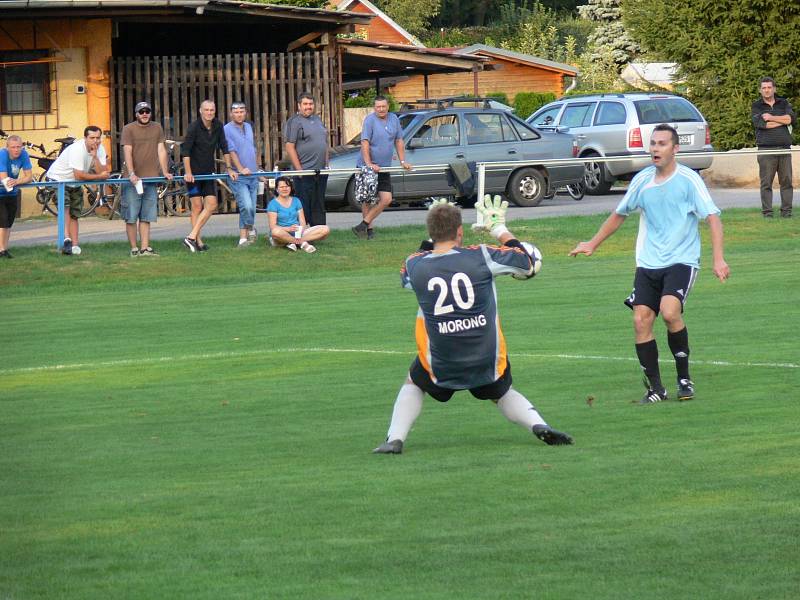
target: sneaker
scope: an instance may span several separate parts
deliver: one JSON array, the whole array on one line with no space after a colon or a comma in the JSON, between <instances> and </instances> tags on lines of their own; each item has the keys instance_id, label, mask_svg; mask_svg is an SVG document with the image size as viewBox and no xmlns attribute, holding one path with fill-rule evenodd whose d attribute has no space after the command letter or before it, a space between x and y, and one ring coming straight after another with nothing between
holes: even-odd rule
<instances>
[{"instance_id":1,"label":"sneaker","mask_svg":"<svg viewBox=\"0 0 800 600\"><path fill-rule=\"evenodd\" d=\"M285 246L287 250L294 252L298 251L297 250L297 247L295 243L290 243Z\"/></svg>"},{"instance_id":2,"label":"sneaker","mask_svg":"<svg viewBox=\"0 0 800 600\"><path fill-rule=\"evenodd\" d=\"M251 245L253 243L247 238L240 238L238 244L237 248L243 248Z\"/></svg>"},{"instance_id":3,"label":"sneaker","mask_svg":"<svg viewBox=\"0 0 800 600\"><path fill-rule=\"evenodd\" d=\"M183 239L183 243L190 251L192 253L199 251L199 248L195 239L187 237Z\"/></svg>"},{"instance_id":4,"label":"sneaker","mask_svg":"<svg viewBox=\"0 0 800 600\"><path fill-rule=\"evenodd\" d=\"M362 221L361 223L356 226L352 227L351 229L356 236L362 239L367 238L368 234L368 228L367 224Z\"/></svg>"},{"instance_id":5,"label":"sneaker","mask_svg":"<svg viewBox=\"0 0 800 600\"><path fill-rule=\"evenodd\" d=\"M386 441L379 446L373 450L373 453L382 454L401 454L403 450L403 441L398 439L390 441Z\"/></svg>"},{"instance_id":6,"label":"sneaker","mask_svg":"<svg viewBox=\"0 0 800 600\"><path fill-rule=\"evenodd\" d=\"M207 244L203 243L197 243L197 250L201 252L204 252L209 250L209 246Z\"/></svg>"},{"instance_id":7,"label":"sneaker","mask_svg":"<svg viewBox=\"0 0 800 600\"><path fill-rule=\"evenodd\" d=\"M303 242L301 245L301 249L302 249L307 253L312 253L316 252L316 247L307 242Z\"/></svg>"},{"instance_id":8,"label":"sneaker","mask_svg":"<svg viewBox=\"0 0 800 600\"><path fill-rule=\"evenodd\" d=\"M375 232L373 228L368 228L367 231L367 239L369 240L373 240L375 237Z\"/></svg>"},{"instance_id":9,"label":"sneaker","mask_svg":"<svg viewBox=\"0 0 800 600\"><path fill-rule=\"evenodd\" d=\"M153 247L149 247L142 249L140 252L140 256L146 256L157 257L160 255L151 248Z\"/></svg>"},{"instance_id":10,"label":"sneaker","mask_svg":"<svg viewBox=\"0 0 800 600\"><path fill-rule=\"evenodd\" d=\"M257 239L257 230L254 226L248 231L248 235L247 237L250 242L255 242Z\"/></svg>"},{"instance_id":11,"label":"sneaker","mask_svg":"<svg viewBox=\"0 0 800 600\"><path fill-rule=\"evenodd\" d=\"M640 400L639 404L651 404L667 400L668 396L666 390L662 388L662 390L658 391L648 387L647 391L643 398Z\"/></svg>"},{"instance_id":12,"label":"sneaker","mask_svg":"<svg viewBox=\"0 0 800 600\"><path fill-rule=\"evenodd\" d=\"M532 429L533 434L540 440L549 445L573 445L573 438L567 434L553 429L547 425L539 424L533 426Z\"/></svg>"},{"instance_id":13,"label":"sneaker","mask_svg":"<svg viewBox=\"0 0 800 600\"><path fill-rule=\"evenodd\" d=\"M679 401L685 401L692 400L694 396L694 386L693 382L689 379L678 379L678 389L677 396Z\"/></svg>"},{"instance_id":14,"label":"sneaker","mask_svg":"<svg viewBox=\"0 0 800 600\"><path fill-rule=\"evenodd\" d=\"M130 251L130 256L133 257L138 257L140 253L139 249L137 248L131 248Z\"/></svg>"},{"instance_id":15,"label":"sneaker","mask_svg":"<svg viewBox=\"0 0 800 600\"><path fill-rule=\"evenodd\" d=\"M64 241L62 249L62 253L65 255L71 255L72 253L72 242L70 238L65 238Z\"/></svg>"},{"instance_id":16,"label":"sneaker","mask_svg":"<svg viewBox=\"0 0 800 600\"><path fill-rule=\"evenodd\" d=\"M0 251L0 258L12 259L13 257L8 250L2 250L4 251Z\"/></svg>"}]
</instances>

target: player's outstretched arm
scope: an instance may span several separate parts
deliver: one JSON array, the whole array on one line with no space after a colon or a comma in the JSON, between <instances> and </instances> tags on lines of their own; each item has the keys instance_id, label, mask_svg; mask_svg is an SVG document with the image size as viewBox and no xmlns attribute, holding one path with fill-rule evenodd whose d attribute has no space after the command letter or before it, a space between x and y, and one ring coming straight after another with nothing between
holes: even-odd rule
<instances>
[{"instance_id":1,"label":"player's outstretched arm","mask_svg":"<svg viewBox=\"0 0 800 600\"><path fill-rule=\"evenodd\" d=\"M730 269L724 259L723 248L723 228L721 220L718 215L712 214L707 217L708 224L710 229L713 259L713 272L722 283L730 276Z\"/></svg>"},{"instance_id":2,"label":"player's outstretched arm","mask_svg":"<svg viewBox=\"0 0 800 600\"><path fill-rule=\"evenodd\" d=\"M626 217L615 212L613 212L601 226L591 240L579 243L569 254L569 256L575 256L579 254L584 254L590 257L596 249L622 225Z\"/></svg>"}]
</instances>

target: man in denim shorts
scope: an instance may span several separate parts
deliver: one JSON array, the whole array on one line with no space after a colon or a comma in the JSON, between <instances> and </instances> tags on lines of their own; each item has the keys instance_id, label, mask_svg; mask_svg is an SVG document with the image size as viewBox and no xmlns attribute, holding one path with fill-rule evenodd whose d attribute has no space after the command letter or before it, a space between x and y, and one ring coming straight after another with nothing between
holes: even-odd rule
<instances>
[{"instance_id":1,"label":"man in denim shorts","mask_svg":"<svg viewBox=\"0 0 800 600\"><path fill-rule=\"evenodd\" d=\"M168 179L173 179L168 167L168 157L165 145L165 135L160 124L152 120L152 109L148 102L138 102L135 108L135 121L128 124L123 128L121 136L125 162L124 176L129 177L130 183L123 184L122 212L126 225L126 231L130 246L130 257L145 256L158 256L150 245L150 224L157 221L157 182L143 182L142 178L157 177L163 174ZM137 232L141 243L137 243Z\"/></svg>"},{"instance_id":2,"label":"man in denim shorts","mask_svg":"<svg viewBox=\"0 0 800 600\"><path fill-rule=\"evenodd\" d=\"M583 254L590 256L600 244L617 230L632 211L641 210L640 225L636 248L636 270L633 290L624 303L633 310L637 357L644 372L647 391L640 403L649 404L666 400L668 395L661 381L658 359L658 350L653 331L656 318L661 313L667 327L668 344L676 363L678 400L691 400L694 396L694 386L689 373L689 346L687 329L683 319L684 304L698 273L701 246L698 225L700 219L708 220L711 237L714 273L722 283L729 277L730 270L723 256L723 231L718 209L711 198L703 181L695 171L676 162L679 138L674 127L663 124L655 127L650 142L651 166L644 169L633 178L623 199L589 242L580 242L569 256Z\"/></svg>"}]
</instances>

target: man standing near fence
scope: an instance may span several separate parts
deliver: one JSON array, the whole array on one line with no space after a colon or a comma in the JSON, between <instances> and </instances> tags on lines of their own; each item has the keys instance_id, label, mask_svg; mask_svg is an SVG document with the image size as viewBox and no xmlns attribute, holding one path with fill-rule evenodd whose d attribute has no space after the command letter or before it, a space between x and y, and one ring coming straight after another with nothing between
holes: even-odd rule
<instances>
[{"instance_id":1,"label":"man standing near fence","mask_svg":"<svg viewBox=\"0 0 800 600\"><path fill-rule=\"evenodd\" d=\"M23 147L23 142L19 135L12 135L7 138L7 147L0 150L0 258L9 259L13 258L8 249L11 228L15 220L20 199L20 190L14 188L19 185L32 181L32 167L28 153Z\"/></svg>"},{"instance_id":2,"label":"man standing near fence","mask_svg":"<svg viewBox=\"0 0 800 600\"><path fill-rule=\"evenodd\" d=\"M107 154L101 143L102 131L99 127L92 125L85 127L83 139L75 141L62 152L49 168L46 175L48 180L57 181L94 181L107 179L110 172L107 163ZM84 191L82 185L66 186L65 203L64 207L65 211L66 235L62 251L66 255L77 255L81 253L78 236L79 232L78 220L81 216L84 199Z\"/></svg>"},{"instance_id":3,"label":"man standing near fence","mask_svg":"<svg viewBox=\"0 0 800 600\"><path fill-rule=\"evenodd\" d=\"M392 186L390 173L380 170L384 167L391 167L395 151L401 166L408 171L413 167L405 161L405 152L402 126L397 116L389 111L389 102L385 97L378 95L374 101L374 111L364 119L361 137L361 150L357 163L358 168L366 166L377 174L377 200L371 199L362 203L362 221L351 229L360 238L374 239L373 225L375 220L392 201Z\"/></svg>"},{"instance_id":4,"label":"man standing near fence","mask_svg":"<svg viewBox=\"0 0 800 600\"><path fill-rule=\"evenodd\" d=\"M232 102L230 109L230 115L231 119L224 127L225 136L232 163L239 176L231 185L239 213L240 238L238 243L240 248L248 246L256 240L257 232L255 226L256 204L258 192L258 178L250 175L259 169L252 125L246 121L247 111L245 102Z\"/></svg>"},{"instance_id":5,"label":"man standing near fence","mask_svg":"<svg viewBox=\"0 0 800 600\"><path fill-rule=\"evenodd\" d=\"M165 145L165 137L162 126L152 120L152 108L148 102L142 101L135 105L135 121L129 123L123 128L120 141L123 148L125 164L123 176L129 178L130 182L123 185L122 214L126 224L126 232L130 245L130 257L145 256L158 256L150 245L150 224L157 221L158 210L157 183L141 182L142 178L157 177L163 174L168 180L172 179L168 164L168 157ZM137 232L141 242L137 242Z\"/></svg>"},{"instance_id":6,"label":"man standing near fence","mask_svg":"<svg viewBox=\"0 0 800 600\"><path fill-rule=\"evenodd\" d=\"M182 243L193 253L207 250L208 246L203 243L200 236L203 227L219 206L216 191L216 183L214 179L195 180L195 175L211 174L215 173L215 155L217 150L222 151L228 176L235 182L238 176L232 166L222 123L216 117L216 107L214 101L206 99L202 102L199 110L200 118L189 125L181 150L185 171L185 178L191 203L191 216L192 230Z\"/></svg>"},{"instance_id":7,"label":"man standing near fence","mask_svg":"<svg viewBox=\"0 0 800 600\"><path fill-rule=\"evenodd\" d=\"M315 102L311 94L305 92L299 95L297 106L297 113L285 123L285 150L295 170L321 170L327 167L329 158L328 131L320 118L314 113ZM304 212L309 226L326 225L325 200L328 176L316 174L311 176L295 177L292 182L303 206Z\"/></svg>"},{"instance_id":8,"label":"man standing near fence","mask_svg":"<svg viewBox=\"0 0 800 600\"><path fill-rule=\"evenodd\" d=\"M796 123L795 113L787 99L775 96L775 84L773 78L765 77L760 80L760 90L761 98L752 104L751 117L755 128L756 142L759 150L790 149L792 142L792 134L789 128ZM781 216L789 219L792 215L793 188L792 183L792 157L789 151L783 155L758 155L758 160L760 179L760 194L763 217L768 218L773 217L773 196L772 185L777 172L780 187L781 203Z\"/></svg>"}]
</instances>

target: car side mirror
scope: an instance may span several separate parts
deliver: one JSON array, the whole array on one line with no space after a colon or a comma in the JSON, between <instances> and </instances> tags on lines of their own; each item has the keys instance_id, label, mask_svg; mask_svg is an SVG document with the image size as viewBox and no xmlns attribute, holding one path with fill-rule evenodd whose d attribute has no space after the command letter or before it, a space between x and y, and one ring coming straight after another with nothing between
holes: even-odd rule
<instances>
[{"instance_id":1,"label":"car side mirror","mask_svg":"<svg viewBox=\"0 0 800 600\"><path fill-rule=\"evenodd\" d=\"M411 149L416 149L425 147L424 139L420 138L412 138L409 142L408 147Z\"/></svg>"},{"instance_id":2,"label":"car side mirror","mask_svg":"<svg viewBox=\"0 0 800 600\"><path fill-rule=\"evenodd\" d=\"M555 130L556 131L560 133L567 133L570 131L570 127L568 126L558 126L560 127L556 127Z\"/></svg>"}]
</instances>

